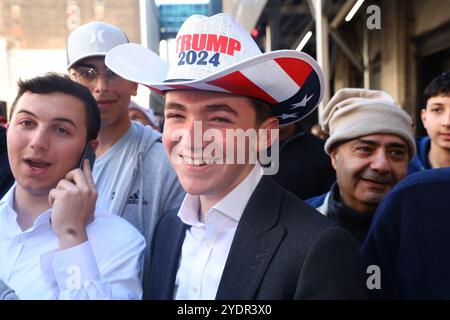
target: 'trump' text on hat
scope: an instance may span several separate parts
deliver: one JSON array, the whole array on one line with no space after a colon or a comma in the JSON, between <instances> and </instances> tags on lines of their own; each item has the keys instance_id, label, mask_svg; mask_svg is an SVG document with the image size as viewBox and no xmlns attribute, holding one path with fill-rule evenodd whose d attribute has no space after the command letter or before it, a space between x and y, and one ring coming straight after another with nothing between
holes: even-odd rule
<instances>
[{"instance_id":1,"label":"'trump' text on hat","mask_svg":"<svg viewBox=\"0 0 450 320\"><path fill-rule=\"evenodd\" d=\"M241 43L237 40L233 38L222 35L210 34L187 34L176 37L176 53L192 50L197 51L202 51L202 50L222 53L233 56L235 53L235 51L240 51L241 47Z\"/></svg>"}]
</instances>

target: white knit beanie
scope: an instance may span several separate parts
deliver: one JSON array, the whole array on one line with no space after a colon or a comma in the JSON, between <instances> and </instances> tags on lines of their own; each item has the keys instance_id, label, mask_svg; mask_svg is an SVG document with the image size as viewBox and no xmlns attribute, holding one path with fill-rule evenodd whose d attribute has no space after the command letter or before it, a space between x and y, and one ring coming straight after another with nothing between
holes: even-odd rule
<instances>
[{"instance_id":1,"label":"white knit beanie","mask_svg":"<svg viewBox=\"0 0 450 320\"><path fill-rule=\"evenodd\" d=\"M382 91L352 88L345 88L338 91L332 98L326 106L322 115L322 124L324 131L328 132L330 136L325 144L325 151L328 155L336 143L374 134L391 134L396 135L403 139L407 144L410 158L415 154L416 150L413 131L413 121L409 114L397 106L393 98L388 94Z\"/></svg>"}]
</instances>

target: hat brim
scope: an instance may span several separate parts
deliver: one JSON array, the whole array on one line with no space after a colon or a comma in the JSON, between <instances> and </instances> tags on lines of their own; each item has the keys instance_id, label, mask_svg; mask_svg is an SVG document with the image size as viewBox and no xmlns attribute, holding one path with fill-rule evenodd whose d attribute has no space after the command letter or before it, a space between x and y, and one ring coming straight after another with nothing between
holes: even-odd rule
<instances>
[{"instance_id":1,"label":"hat brim","mask_svg":"<svg viewBox=\"0 0 450 320\"><path fill-rule=\"evenodd\" d=\"M106 56L107 52L91 52L80 56L75 60L68 64L67 68L68 70L78 63L80 61L87 58L96 57L102 57Z\"/></svg>"},{"instance_id":2,"label":"hat brim","mask_svg":"<svg viewBox=\"0 0 450 320\"><path fill-rule=\"evenodd\" d=\"M155 72L154 53L143 47L126 44L113 48L106 56L105 63L111 70L128 80L142 84L160 93L173 90L201 90L228 93L256 98L265 102L271 106L273 114L278 117L281 125L292 123L300 120L308 115L317 107L323 96L323 82L321 69L313 58L302 52L291 50L279 50L255 56L218 71L200 79L156 79Z\"/></svg>"},{"instance_id":3,"label":"hat brim","mask_svg":"<svg viewBox=\"0 0 450 320\"><path fill-rule=\"evenodd\" d=\"M111 70L123 78L127 80L145 85L155 82L156 83L164 81L166 77L168 69L168 63L156 54L143 46L133 43L126 43L112 48L105 57L105 65Z\"/></svg>"}]
</instances>

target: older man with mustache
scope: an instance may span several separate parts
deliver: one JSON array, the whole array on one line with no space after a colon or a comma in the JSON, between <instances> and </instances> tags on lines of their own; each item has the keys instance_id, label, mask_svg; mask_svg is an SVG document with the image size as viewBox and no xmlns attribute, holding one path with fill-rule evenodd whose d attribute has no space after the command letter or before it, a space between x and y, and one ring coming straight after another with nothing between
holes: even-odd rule
<instances>
[{"instance_id":1,"label":"older man with mustache","mask_svg":"<svg viewBox=\"0 0 450 320\"><path fill-rule=\"evenodd\" d=\"M331 158L332 164L336 171L337 180L328 193L309 199L308 203L349 231L361 244L366 237L373 215L384 196L402 179L406 176L408 163L411 158L416 152L413 135L413 123L411 117L395 103L394 99L383 91L360 89L346 88L338 91L326 106L322 116L324 130L331 135L325 145L325 151Z\"/></svg>"}]
</instances>

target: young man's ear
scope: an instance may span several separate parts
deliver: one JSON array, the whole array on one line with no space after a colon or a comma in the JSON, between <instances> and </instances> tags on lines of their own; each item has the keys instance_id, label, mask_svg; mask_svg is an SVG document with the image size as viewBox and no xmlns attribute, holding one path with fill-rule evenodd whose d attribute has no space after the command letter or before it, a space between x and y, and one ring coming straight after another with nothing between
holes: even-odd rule
<instances>
[{"instance_id":1,"label":"young man's ear","mask_svg":"<svg viewBox=\"0 0 450 320\"><path fill-rule=\"evenodd\" d=\"M99 144L99 141L96 139L92 140L88 143L90 143L93 150L96 151L97 148Z\"/></svg>"},{"instance_id":2,"label":"young man's ear","mask_svg":"<svg viewBox=\"0 0 450 320\"><path fill-rule=\"evenodd\" d=\"M260 152L272 146L279 137L279 122L277 118L275 117L271 117L266 120L259 126L258 131L262 129L266 131L257 132L258 136L258 140L259 142L257 148L258 152Z\"/></svg>"},{"instance_id":3,"label":"young man's ear","mask_svg":"<svg viewBox=\"0 0 450 320\"><path fill-rule=\"evenodd\" d=\"M421 120L423 125L425 129L427 129L426 126L426 118L427 114L426 110L427 112L426 108L423 108L421 111Z\"/></svg>"},{"instance_id":4,"label":"young man's ear","mask_svg":"<svg viewBox=\"0 0 450 320\"><path fill-rule=\"evenodd\" d=\"M73 73L73 69L71 68L72 69L68 70L66 75L64 76L67 77L71 80L75 82L78 82L75 77Z\"/></svg>"},{"instance_id":5,"label":"young man's ear","mask_svg":"<svg viewBox=\"0 0 450 320\"><path fill-rule=\"evenodd\" d=\"M137 95L138 83L133 83L132 91L131 94L132 96L136 96Z\"/></svg>"}]
</instances>

